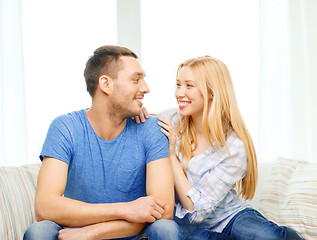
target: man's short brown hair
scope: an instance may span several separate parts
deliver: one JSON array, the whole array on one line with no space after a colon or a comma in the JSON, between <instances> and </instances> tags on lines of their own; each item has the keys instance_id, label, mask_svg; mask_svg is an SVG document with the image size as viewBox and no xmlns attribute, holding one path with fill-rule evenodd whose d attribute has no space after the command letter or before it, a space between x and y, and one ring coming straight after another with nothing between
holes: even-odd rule
<instances>
[{"instance_id":1,"label":"man's short brown hair","mask_svg":"<svg viewBox=\"0 0 317 240\"><path fill-rule=\"evenodd\" d=\"M99 48L95 50L94 55L90 57L86 64L84 75L86 82L87 90L92 97L96 90L98 84L98 80L100 76L105 75L115 79L120 69L122 69L122 64L120 60L120 56L128 56L133 57L137 59L138 58L136 54L127 48L118 46L107 45Z\"/></svg>"}]
</instances>

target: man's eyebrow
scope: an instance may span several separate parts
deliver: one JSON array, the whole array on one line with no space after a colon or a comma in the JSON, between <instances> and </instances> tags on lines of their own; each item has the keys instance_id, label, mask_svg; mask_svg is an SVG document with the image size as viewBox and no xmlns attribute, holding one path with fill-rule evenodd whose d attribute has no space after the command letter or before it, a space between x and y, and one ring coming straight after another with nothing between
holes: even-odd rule
<instances>
[{"instance_id":1,"label":"man's eyebrow","mask_svg":"<svg viewBox=\"0 0 317 240\"><path fill-rule=\"evenodd\" d=\"M134 73L130 75L132 76L141 76L145 77L147 75L145 73L141 72L134 72Z\"/></svg>"}]
</instances>

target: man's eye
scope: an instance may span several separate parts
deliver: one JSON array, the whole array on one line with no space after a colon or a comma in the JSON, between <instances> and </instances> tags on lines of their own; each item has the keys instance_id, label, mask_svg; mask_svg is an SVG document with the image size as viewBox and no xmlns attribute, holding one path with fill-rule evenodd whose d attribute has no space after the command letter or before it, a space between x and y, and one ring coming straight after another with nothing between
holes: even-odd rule
<instances>
[{"instance_id":1,"label":"man's eye","mask_svg":"<svg viewBox=\"0 0 317 240\"><path fill-rule=\"evenodd\" d=\"M177 82L176 87L180 87L180 84L178 83Z\"/></svg>"}]
</instances>

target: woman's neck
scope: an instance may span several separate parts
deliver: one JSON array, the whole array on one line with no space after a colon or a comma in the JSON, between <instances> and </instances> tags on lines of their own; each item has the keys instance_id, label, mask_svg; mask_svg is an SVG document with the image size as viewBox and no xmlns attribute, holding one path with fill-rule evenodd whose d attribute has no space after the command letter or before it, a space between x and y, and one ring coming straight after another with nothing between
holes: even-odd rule
<instances>
[{"instance_id":1,"label":"woman's neck","mask_svg":"<svg viewBox=\"0 0 317 240\"><path fill-rule=\"evenodd\" d=\"M203 136L202 118L202 114L200 115L191 116L191 117L193 124L194 127L197 135L199 135Z\"/></svg>"},{"instance_id":2,"label":"woman's neck","mask_svg":"<svg viewBox=\"0 0 317 240\"><path fill-rule=\"evenodd\" d=\"M203 133L203 127L202 118L202 114L198 116L192 116L192 120L194 128L195 128L196 136L196 148L193 152L194 156L196 156L202 153L207 150L210 146Z\"/></svg>"}]
</instances>

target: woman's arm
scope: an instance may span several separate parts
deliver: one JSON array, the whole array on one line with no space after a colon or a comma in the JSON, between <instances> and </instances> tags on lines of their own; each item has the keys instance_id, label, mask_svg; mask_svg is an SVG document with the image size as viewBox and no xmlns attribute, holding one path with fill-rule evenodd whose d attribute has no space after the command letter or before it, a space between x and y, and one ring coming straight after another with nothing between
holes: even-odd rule
<instances>
[{"instance_id":1,"label":"woman's arm","mask_svg":"<svg viewBox=\"0 0 317 240\"><path fill-rule=\"evenodd\" d=\"M229 136L227 144L230 149L230 154L226 153L216 153L212 156L207 156L201 160L203 164L200 166L196 166L202 173L198 181L194 183L189 181L183 172L175 153L175 135L174 130L169 119L160 116L159 119L164 122L158 124L163 127L162 132L169 138L170 144L170 156L175 182L175 188L182 207L179 211L182 216L189 213L189 219L193 222L201 222L209 213L215 209L218 205L243 177L246 173L247 161L245 149L243 143L236 134ZM176 215L178 212L176 209Z\"/></svg>"}]
</instances>

